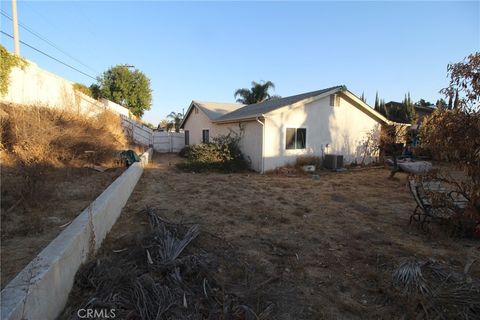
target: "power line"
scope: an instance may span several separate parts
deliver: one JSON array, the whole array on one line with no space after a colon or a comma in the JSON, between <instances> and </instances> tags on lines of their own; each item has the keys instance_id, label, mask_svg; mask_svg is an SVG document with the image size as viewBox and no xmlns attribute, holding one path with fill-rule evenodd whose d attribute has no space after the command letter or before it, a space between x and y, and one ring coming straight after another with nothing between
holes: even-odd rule
<instances>
[{"instance_id":1,"label":"power line","mask_svg":"<svg viewBox=\"0 0 480 320\"><path fill-rule=\"evenodd\" d=\"M97 79L90 75L66 63L42 51L41 50L34 47L29 44L25 43L24 41L20 40L20 43L44 55L78 72L94 80L98 80ZM13 39L13 36L1 30L0 29L0 33Z\"/></svg>"},{"instance_id":2,"label":"power line","mask_svg":"<svg viewBox=\"0 0 480 320\"><path fill-rule=\"evenodd\" d=\"M36 32L29 27L20 22L18 24L24 29L30 33L48 44L59 51L78 63L92 71L96 73L98 73L99 72L95 70L73 56L64 50L60 48L47 38ZM12 17L11 17L6 13L2 10L0 8L0 14L9 19L12 21Z\"/></svg>"}]
</instances>

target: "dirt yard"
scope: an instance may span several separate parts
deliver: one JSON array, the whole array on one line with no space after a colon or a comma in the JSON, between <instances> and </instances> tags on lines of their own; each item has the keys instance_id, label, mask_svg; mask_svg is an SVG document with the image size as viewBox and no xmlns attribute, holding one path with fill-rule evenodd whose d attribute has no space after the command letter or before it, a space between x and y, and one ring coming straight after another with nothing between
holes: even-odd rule
<instances>
[{"instance_id":1,"label":"dirt yard","mask_svg":"<svg viewBox=\"0 0 480 320\"><path fill-rule=\"evenodd\" d=\"M99 256L113 255L135 242L138 237L147 232L148 218L139 211L146 206L157 208L165 219L175 222L199 223L201 235L191 244L206 251L218 251L218 242L222 241L246 265L253 290L250 307L259 313L267 302L274 304L273 319L413 319L419 314L421 305L402 297L392 284L392 273L402 258L411 257L438 262L462 274L468 261L475 260L468 273L475 279L480 278L480 244L477 240L453 239L440 232L423 233L414 225L409 225L409 217L416 205L406 186L407 176L399 173L393 180L387 179L389 171L382 169L351 170L341 173L321 172L319 181L306 176L288 177L279 175L196 173L179 172L174 165L180 159L174 155L155 155L153 163L146 170L118 221L101 249ZM220 267L215 271L225 280L225 291L235 292L236 284L244 284L246 280L234 269ZM77 285L64 317L74 312L80 290ZM480 300L480 294L471 298Z\"/></svg>"},{"instance_id":2,"label":"dirt yard","mask_svg":"<svg viewBox=\"0 0 480 320\"><path fill-rule=\"evenodd\" d=\"M28 195L27 200L19 188L25 184L18 167L11 167L2 163L1 173L1 287L6 286L15 276L20 271L45 247L85 208L99 195L123 172L125 168L113 168L103 172L99 172L86 168L74 168L70 167L54 168L45 171L36 183L34 194Z\"/></svg>"}]
</instances>

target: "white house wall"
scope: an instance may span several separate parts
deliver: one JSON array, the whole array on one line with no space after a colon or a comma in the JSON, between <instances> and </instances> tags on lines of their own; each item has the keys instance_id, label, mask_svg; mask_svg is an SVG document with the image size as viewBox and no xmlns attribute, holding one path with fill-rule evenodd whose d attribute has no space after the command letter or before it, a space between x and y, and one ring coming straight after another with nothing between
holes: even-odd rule
<instances>
[{"instance_id":1,"label":"white house wall","mask_svg":"<svg viewBox=\"0 0 480 320\"><path fill-rule=\"evenodd\" d=\"M288 106L274 111L265 116L265 172L287 164L293 164L299 155L310 155L321 156L325 153L344 155L345 162L361 161L364 153L364 142L367 135L370 131L379 129L380 124L341 96L339 106L330 107L330 96L307 104L301 104L294 106ZM287 128L306 128L306 149L296 150L289 150L285 148ZM367 161L372 160L368 157Z\"/></svg>"},{"instance_id":2,"label":"white house wall","mask_svg":"<svg viewBox=\"0 0 480 320\"><path fill-rule=\"evenodd\" d=\"M199 109L197 114L194 109L190 113L187 120L184 125L184 131L189 131L189 144L192 145L202 143L202 132L205 128L209 130L210 142L215 137L219 135L225 135L231 133L241 135L241 140L240 147L243 154L251 164L252 168L257 171L261 171L262 165L262 135L263 129L261 124L255 121L243 122L239 126L239 123L218 124L212 123L208 117Z\"/></svg>"},{"instance_id":3,"label":"white house wall","mask_svg":"<svg viewBox=\"0 0 480 320\"><path fill-rule=\"evenodd\" d=\"M202 131L205 129L211 130L209 132L210 137L214 137L215 126L205 114L201 110L197 108L198 112L197 114L194 108L188 116L188 118L184 125L184 132L189 131L189 144L191 145L198 144L202 143Z\"/></svg>"},{"instance_id":4,"label":"white house wall","mask_svg":"<svg viewBox=\"0 0 480 320\"><path fill-rule=\"evenodd\" d=\"M252 169L256 171L262 171L262 146L263 126L256 121L249 121L247 122L220 124L216 125L215 133L217 134L225 135L230 133L241 136L240 146L242 153L246 159L250 164Z\"/></svg>"}]
</instances>

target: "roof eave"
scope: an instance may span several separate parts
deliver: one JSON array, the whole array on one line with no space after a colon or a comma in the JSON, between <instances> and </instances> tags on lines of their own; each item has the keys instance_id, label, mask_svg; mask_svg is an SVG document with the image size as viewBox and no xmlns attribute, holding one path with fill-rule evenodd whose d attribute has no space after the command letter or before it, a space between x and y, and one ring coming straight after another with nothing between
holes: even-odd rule
<instances>
[{"instance_id":1,"label":"roof eave","mask_svg":"<svg viewBox=\"0 0 480 320\"><path fill-rule=\"evenodd\" d=\"M193 99L189 106L186 113L185 113L183 118L180 124L180 128L183 129L184 127L185 122L187 119L191 111L193 104L194 106L194 102Z\"/></svg>"},{"instance_id":2,"label":"roof eave","mask_svg":"<svg viewBox=\"0 0 480 320\"><path fill-rule=\"evenodd\" d=\"M285 105L270 111L263 114L248 115L248 116L222 120L217 120L211 121L217 123L224 123L244 121L250 121L255 120L259 117L265 117L265 115L286 107L295 106L300 104L309 103L326 97L337 92L346 90L344 85L330 90L320 94L316 96L306 98L287 105Z\"/></svg>"},{"instance_id":3,"label":"roof eave","mask_svg":"<svg viewBox=\"0 0 480 320\"><path fill-rule=\"evenodd\" d=\"M231 119L219 120L214 120L211 122L218 124L231 123L247 121L254 121L258 119L262 119L264 118L264 114L259 114L251 116L235 118Z\"/></svg>"}]
</instances>

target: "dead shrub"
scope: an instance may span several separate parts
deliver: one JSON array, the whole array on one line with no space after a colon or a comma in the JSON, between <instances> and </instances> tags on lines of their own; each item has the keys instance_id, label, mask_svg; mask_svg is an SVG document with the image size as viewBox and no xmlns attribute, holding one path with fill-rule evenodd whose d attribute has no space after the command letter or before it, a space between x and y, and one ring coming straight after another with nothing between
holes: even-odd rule
<instances>
[{"instance_id":1,"label":"dead shrub","mask_svg":"<svg viewBox=\"0 0 480 320\"><path fill-rule=\"evenodd\" d=\"M101 163L109 160L116 151L126 145L126 139L123 134L120 118L109 111L104 111L97 116L91 118L71 112L49 108L17 106L2 104L0 107L2 111L1 131L2 145L5 150L13 155L16 161L24 166L39 165L61 166L76 159L83 158L85 150L95 151L97 163Z\"/></svg>"},{"instance_id":2,"label":"dead shrub","mask_svg":"<svg viewBox=\"0 0 480 320\"><path fill-rule=\"evenodd\" d=\"M51 192L46 186L45 175L50 169L67 166L82 166L93 159L86 159L85 151L89 150L95 153L94 161L100 164L112 163L117 150L123 148L126 143L119 117L109 111L105 111L92 118L63 110L29 106L19 106L8 104L0 104L0 129L1 139L2 161L7 158L9 165L16 170L16 175L21 177L21 185L7 186L2 178L2 192L8 189L17 191L19 197L32 204L38 199L45 200ZM2 208L5 203L2 198Z\"/></svg>"},{"instance_id":3,"label":"dead shrub","mask_svg":"<svg viewBox=\"0 0 480 320\"><path fill-rule=\"evenodd\" d=\"M480 67L480 53L476 53L467 57L466 61L449 65L448 69L450 80L450 86L440 91L451 99L455 96L455 102L452 109L439 108L424 120L420 134L422 147L428 149L435 158L449 162L464 173L462 177L456 177L449 175L434 178L448 182L456 187L454 191L460 194L470 202L462 218L470 219L472 224L476 226L475 235L480 237L480 87L479 83Z\"/></svg>"},{"instance_id":4,"label":"dead shrub","mask_svg":"<svg viewBox=\"0 0 480 320\"><path fill-rule=\"evenodd\" d=\"M302 156L298 156L296 160L295 165L296 168L300 168L307 165L314 165L317 167L315 168L320 168L322 164L322 160L321 157L312 155L304 155Z\"/></svg>"}]
</instances>

